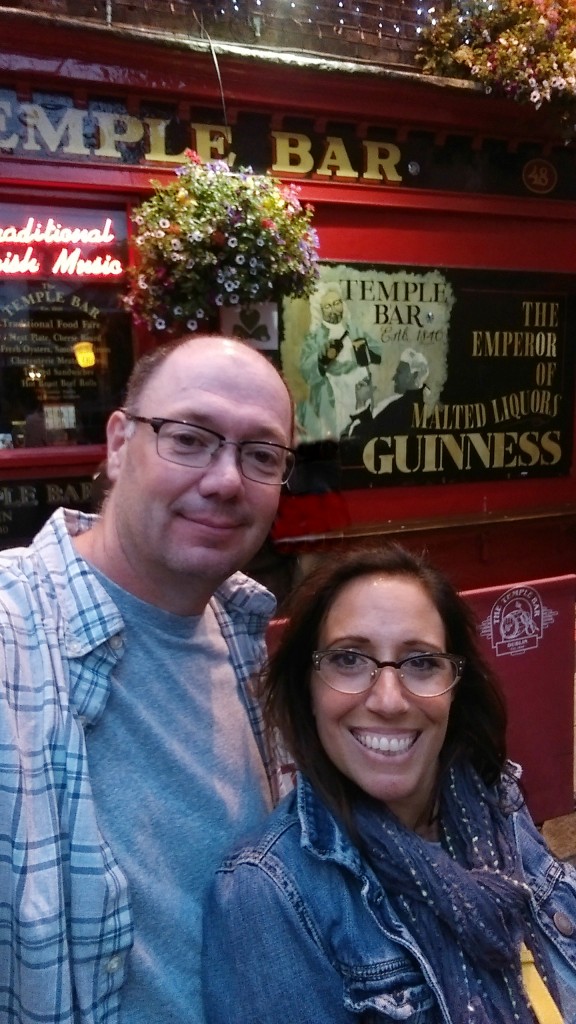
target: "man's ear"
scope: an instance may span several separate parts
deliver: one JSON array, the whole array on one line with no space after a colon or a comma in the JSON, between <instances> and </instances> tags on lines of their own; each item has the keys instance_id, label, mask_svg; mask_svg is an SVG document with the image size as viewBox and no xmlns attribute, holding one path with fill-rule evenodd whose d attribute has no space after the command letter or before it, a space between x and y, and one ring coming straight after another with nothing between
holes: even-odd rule
<instances>
[{"instance_id":1,"label":"man's ear","mask_svg":"<svg viewBox=\"0 0 576 1024\"><path fill-rule=\"evenodd\" d=\"M114 482L118 477L124 458L126 442L133 432L134 424L119 410L115 410L108 419L106 430L107 440L107 473L110 480Z\"/></svg>"}]
</instances>

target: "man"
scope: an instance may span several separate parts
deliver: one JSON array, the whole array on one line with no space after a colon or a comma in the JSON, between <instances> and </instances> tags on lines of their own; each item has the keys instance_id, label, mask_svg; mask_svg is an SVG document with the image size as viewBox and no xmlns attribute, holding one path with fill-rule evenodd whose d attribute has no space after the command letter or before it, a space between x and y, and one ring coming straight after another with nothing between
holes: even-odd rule
<instances>
[{"instance_id":1,"label":"man","mask_svg":"<svg viewBox=\"0 0 576 1024\"><path fill-rule=\"evenodd\" d=\"M107 427L109 491L100 518L58 510L29 547L0 555L0 668L4 685L0 702L0 1020L16 1024L167 1024L202 1024L198 972L203 888L226 850L269 811L275 794L274 772L263 743L259 711L251 685L264 657L263 631L275 605L270 593L235 571L253 556L268 534L291 463L292 405L283 381L265 357L238 341L202 336L155 353L138 364L129 383L125 408L112 413Z\"/></svg>"},{"instance_id":2,"label":"man","mask_svg":"<svg viewBox=\"0 0 576 1024\"><path fill-rule=\"evenodd\" d=\"M311 303L312 326L303 343L300 359L301 374L309 388L309 396L299 409L299 425L303 442L331 439L337 440L345 430L353 413L357 410L359 388L370 386L370 366L382 362L378 343L368 337L365 330L352 322L338 284L328 284Z\"/></svg>"},{"instance_id":3,"label":"man","mask_svg":"<svg viewBox=\"0 0 576 1024\"><path fill-rule=\"evenodd\" d=\"M411 348L407 348L402 351L393 377L394 393L372 406L368 402L351 420L350 428L347 435L358 440L365 440L372 437L407 434L417 425L415 421L415 409L421 409L425 401L426 381L429 375L429 365L425 356L420 352Z\"/></svg>"}]
</instances>

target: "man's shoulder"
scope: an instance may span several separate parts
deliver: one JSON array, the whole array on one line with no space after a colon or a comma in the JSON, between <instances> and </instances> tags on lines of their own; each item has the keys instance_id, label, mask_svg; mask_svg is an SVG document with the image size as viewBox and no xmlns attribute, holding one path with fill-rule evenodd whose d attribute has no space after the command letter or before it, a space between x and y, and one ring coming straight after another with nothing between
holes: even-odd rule
<instances>
[{"instance_id":1,"label":"man's shoulder","mask_svg":"<svg viewBox=\"0 0 576 1024\"><path fill-rule=\"evenodd\" d=\"M71 538L74 534L90 527L94 517L78 512L61 508L54 512L28 546L9 549L0 552L0 605L5 616L24 615L33 608L46 612L50 608L58 609L65 618L77 617L86 606L83 563L75 551Z\"/></svg>"},{"instance_id":2,"label":"man's shoulder","mask_svg":"<svg viewBox=\"0 0 576 1024\"><path fill-rule=\"evenodd\" d=\"M91 526L95 517L88 514L62 508L58 508L50 517L28 545L5 549L0 552L0 574L26 575L37 572L39 564L53 565L58 571L75 558L71 540L72 536Z\"/></svg>"},{"instance_id":3,"label":"man's shoulder","mask_svg":"<svg viewBox=\"0 0 576 1024\"><path fill-rule=\"evenodd\" d=\"M216 591L213 597L214 604L222 609L232 617L250 615L262 616L263 619L268 620L274 612L276 607L276 601L272 593L265 587L241 571L237 571L226 579Z\"/></svg>"}]
</instances>

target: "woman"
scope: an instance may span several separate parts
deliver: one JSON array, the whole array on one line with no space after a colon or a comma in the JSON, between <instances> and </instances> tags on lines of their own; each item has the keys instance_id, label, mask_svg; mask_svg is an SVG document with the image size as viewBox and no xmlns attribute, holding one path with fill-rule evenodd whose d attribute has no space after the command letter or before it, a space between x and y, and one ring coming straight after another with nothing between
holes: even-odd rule
<instances>
[{"instance_id":1,"label":"woman","mask_svg":"<svg viewBox=\"0 0 576 1024\"><path fill-rule=\"evenodd\" d=\"M207 909L204 966L206 1015L211 1024L339 1024L401 1021L410 1024L558 1024L576 1021L576 873L551 857L524 805L513 766L505 758L505 711L499 687L478 652L471 612L447 580L425 561L396 546L384 550L350 551L313 571L294 593L281 642L272 659L264 696L270 721L281 730L299 769L296 790L276 809L262 834L220 867Z\"/></svg>"}]
</instances>

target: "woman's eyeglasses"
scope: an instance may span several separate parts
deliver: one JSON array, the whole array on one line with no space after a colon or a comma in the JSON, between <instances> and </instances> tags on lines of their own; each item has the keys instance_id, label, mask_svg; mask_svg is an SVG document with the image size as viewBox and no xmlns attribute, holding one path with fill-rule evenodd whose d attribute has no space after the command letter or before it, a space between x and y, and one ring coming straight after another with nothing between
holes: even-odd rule
<instances>
[{"instance_id":1,"label":"woman's eyeglasses","mask_svg":"<svg viewBox=\"0 0 576 1024\"><path fill-rule=\"evenodd\" d=\"M403 686L414 695L422 697L439 696L453 688L460 679L465 666L465 658L453 654L429 652L412 654L397 661L380 661L369 655L352 650L335 648L327 651L315 651L312 656L313 664L320 677L329 687L342 693L357 694L368 690L375 682L384 667L394 667Z\"/></svg>"}]
</instances>

